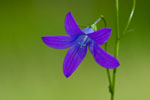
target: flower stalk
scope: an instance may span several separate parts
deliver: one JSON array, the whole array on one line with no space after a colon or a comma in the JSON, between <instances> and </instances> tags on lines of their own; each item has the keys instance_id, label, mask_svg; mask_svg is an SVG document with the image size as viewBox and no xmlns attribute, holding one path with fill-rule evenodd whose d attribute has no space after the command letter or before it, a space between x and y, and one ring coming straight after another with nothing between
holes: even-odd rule
<instances>
[{"instance_id":1,"label":"flower stalk","mask_svg":"<svg viewBox=\"0 0 150 100\"><path fill-rule=\"evenodd\" d=\"M123 31L123 34L119 37L121 38L126 34L132 19L135 11L136 1L137 0L133 0L133 5L129 18L127 23Z\"/></svg>"},{"instance_id":2,"label":"flower stalk","mask_svg":"<svg viewBox=\"0 0 150 100\"><path fill-rule=\"evenodd\" d=\"M135 10L136 0L133 0L133 5L129 18L126 26L123 32L123 34L122 33L120 37L119 24L119 0L116 0L116 43L114 55L117 59L119 58L119 54L120 40L122 36L125 35L126 32L129 26L133 16ZM112 100L114 100L115 96L115 90L116 84L117 72L117 68L113 69L113 74L112 85L111 90L112 88L111 99Z\"/></svg>"},{"instance_id":3,"label":"flower stalk","mask_svg":"<svg viewBox=\"0 0 150 100\"><path fill-rule=\"evenodd\" d=\"M118 60L119 56L119 52L120 40L119 26L119 0L116 0L116 43L115 50L114 54L116 55L114 55ZM114 100L115 94L116 78L117 74L117 68L116 68L114 69L113 70L113 76L112 87L112 91L111 100Z\"/></svg>"},{"instance_id":4,"label":"flower stalk","mask_svg":"<svg viewBox=\"0 0 150 100\"><path fill-rule=\"evenodd\" d=\"M107 27L107 24L105 19L103 15L101 15L101 17L97 20L94 22L95 23L90 26L96 31L97 31L97 25L96 24L102 20L104 24L104 27ZM111 95L111 98L113 94L112 93L112 85L111 78L110 69L107 68L106 70L109 84L108 89L109 87L109 91ZM107 41L104 46L105 51L107 52L107 43L108 45Z\"/></svg>"}]
</instances>

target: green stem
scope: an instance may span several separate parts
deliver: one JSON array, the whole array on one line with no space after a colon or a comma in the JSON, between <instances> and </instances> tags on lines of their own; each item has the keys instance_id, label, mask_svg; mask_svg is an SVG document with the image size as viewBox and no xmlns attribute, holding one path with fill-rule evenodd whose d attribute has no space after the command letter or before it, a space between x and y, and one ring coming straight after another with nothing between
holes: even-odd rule
<instances>
[{"instance_id":1,"label":"green stem","mask_svg":"<svg viewBox=\"0 0 150 100\"><path fill-rule=\"evenodd\" d=\"M116 43L114 56L118 59L119 57L119 53L120 39L126 32L132 19L133 15L135 10L136 0L133 0L133 5L132 10L130 14L129 19L125 28L122 35L120 37L119 26L119 0L116 0ZM115 89L116 83L117 73L117 69L116 67L113 71L113 77L111 85L111 91L112 89L111 94L111 100L114 100L115 96Z\"/></svg>"},{"instance_id":2,"label":"green stem","mask_svg":"<svg viewBox=\"0 0 150 100\"><path fill-rule=\"evenodd\" d=\"M117 68L116 67L113 71L113 75L112 86L112 95L111 100L114 100L115 95L115 91L116 81L117 72ZM118 38L116 41L115 53L115 57L118 59L119 52L120 40Z\"/></svg>"},{"instance_id":3,"label":"green stem","mask_svg":"<svg viewBox=\"0 0 150 100\"><path fill-rule=\"evenodd\" d=\"M123 34L119 37L122 38L124 36L127 31L133 17L133 15L135 11L136 4L136 0L133 0L133 4L132 8L128 21L124 30L123 29Z\"/></svg>"},{"instance_id":4,"label":"green stem","mask_svg":"<svg viewBox=\"0 0 150 100\"><path fill-rule=\"evenodd\" d=\"M112 96L112 86L111 79L110 70L108 69L106 69L108 79L109 85L109 91ZM107 43L105 43L105 48L104 48L106 52L107 50Z\"/></svg>"},{"instance_id":5,"label":"green stem","mask_svg":"<svg viewBox=\"0 0 150 100\"><path fill-rule=\"evenodd\" d=\"M108 69L106 69L108 79L109 85L109 91L112 96L112 86L111 79L110 70ZM105 19L102 15L100 18L102 19L104 23L104 27L107 27L107 24ZM105 51L107 51L107 45L108 43L106 41L105 45L105 49L104 47Z\"/></svg>"},{"instance_id":6,"label":"green stem","mask_svg":"<svg viewBox=\"0 0 150 100\"><path fill-rule=\"evenodd\" d=\"M107 27L107 24L105 19L102 14L101 17L94 22L95 23L90 26L94 29L95 29L96 32L97 30L97 26L96 25L99 21L103 20L104 26L105 27ZM109 85L109 91L112 96L112 86L111 79L110 70L108 69L106 69L108 79ZM107 50L107 43L105 43L105 48L104 48L106 52Z\"/></svg>"},{"instance_id":7,"label":"green stem","mask_svg":"<svg viewBox=\"0 0 150 100\"><path fill-rule=\"evenodd\" d=\"M118 59L119 52L120 40L119 25L119 0L116 0L116 42L115 53L115 57ZM117 74L116 76L117 72L117 68L116 67L113 71L113 75L112 86L112 93L111 100L114 100L115 96L115 90L116 82L116 78Z\"/></svg>"},{"instance_id":8,"label":"green stem","mask_svg":"<svg viewBox=\"0 0 150 100\"><path fill-rule=\"evenodd\" d=\"M125 33L127 30L131 21L135 10L136 0L133 0L133 5L132 10L130 14L129 19L125 28L122 35L120 37L119 26L119 0L116 0L116 43L115 52L115 56L118 60L119 56L119 53L120 39ZM111 100L114 100L115 96L115 91L116 81L117 73L117 69L116 67L113 71L112 88L111 86L112 90L112 93Z\"/></svg>"},{"instance_id":9,"label":"green stem","mask_svg":"<svg viewBox=\"0 0 150 100\"><path fill-rule=\"evenodd\" d=\"M108 89L109 87L109 91L112 97L112 84L111 79L110 70L108 69L106 69L108 79L109 85ZM107 26L107 24L105 19L102 15L101 18L103 21L106 28ZM107 45L108 43L106 41L105 45L105 49L104 47L105 51L107 51Z\"/></svg>"}]
</instances>

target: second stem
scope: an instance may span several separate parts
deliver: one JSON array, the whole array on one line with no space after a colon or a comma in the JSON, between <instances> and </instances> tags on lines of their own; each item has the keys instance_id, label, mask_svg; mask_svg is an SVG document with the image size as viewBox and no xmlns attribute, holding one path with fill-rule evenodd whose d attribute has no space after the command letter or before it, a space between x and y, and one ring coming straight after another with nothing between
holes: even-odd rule
<instances>
[{"instance_id":1,"label":"second stem","mask_svg":"<svg viewBox=\"0 0 150 100\"><path fill-rule=\"evenodd\" d=\"M120 39L119 26L119 0L116 0L116 40L115 53L114 53L116 58L118 59L119 55L119 49L120 43ZM112 93L111 100L114 100L115 94L116 78L117 74L116 76L117 72L117 68L116 67L113 71L113 75L112 86Z\"/></svg>"}]
</instances>

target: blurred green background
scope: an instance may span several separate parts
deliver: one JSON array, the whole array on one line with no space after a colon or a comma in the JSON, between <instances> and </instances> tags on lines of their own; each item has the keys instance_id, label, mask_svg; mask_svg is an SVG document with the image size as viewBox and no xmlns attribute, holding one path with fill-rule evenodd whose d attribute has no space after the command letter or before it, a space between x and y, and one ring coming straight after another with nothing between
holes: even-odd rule
<instances>
[{"instance_id":1,"label":"blurred green background","mask_svg":"<svg viewBox=\"0 0 150 100\"><path fill-rule=\"evenodd\" d=\"M68 50L58 50L48 47L42 42L41 37L48 35L65 35L64 23L64 19L67 12L71 11L73 15L79 24L84 26L92 24L100 15L104 15L107 21L108 27L114 28L112 34L108 44L108 50L112 55L114 50L115 44L115 0L0 0L0 100L110 100L110 96L108 92L108 82L106 73L106 69L103 68L96 63L93 58L89 51L86 57L82 63L76 71L70 78L66 79L62 71L63 60L67 51ZM129 33L126 37L121 40L120 53L120 61L121 65L118 70L116 93L116 100L150 100L150 38L149 30L150 16L150 5L149 7L150 1L148 0L137 0L135 14L131 23L130 27L133 31ZM120 31L122 32L127 22L132 5L132 0L120 0ZM101 22L98 27L100 28L103 27L103 23Z\"/></svg>"}]
</instances>

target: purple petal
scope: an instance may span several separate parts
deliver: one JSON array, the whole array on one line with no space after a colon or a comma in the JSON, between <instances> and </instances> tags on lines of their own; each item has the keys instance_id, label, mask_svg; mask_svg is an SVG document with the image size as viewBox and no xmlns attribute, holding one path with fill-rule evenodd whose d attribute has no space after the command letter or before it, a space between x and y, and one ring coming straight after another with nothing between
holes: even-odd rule
<instances>
[{"instance_id":1,"label":"purple petal","mask_svg":"<svg viewBox=\"0 0 150 100\"><path fill-rule=\"evenodd\" d=\"M72 36L84 34L76 22L71 13L70 11L66 16L65 21L65 28L67 33Z\"/></svg>"},{"instance_id":2,"label":"purple petal","mask_svg":"<svg viewBox=\"0 0 150 100\"><path fill-rule=\"evenodd\" d=\"M69 48L72 44L73 40L68 36L46 36L42 37L43 42L48 46L52 47L53 48L60 49L64 49Z\"/></svg>"},{"instance_id":3,"label":"purple petal","mask_svg":"<svg viewBox=\"0 0 150 100\"><path fill-rule=\"evenodd\" d=\"M110 54L103 50L104 49L100 47L96 44L94 44L94 42L90 44L90 50L95 59L97 63L101 65L102 67L111 69L114 68L118 67L120 64L118 60L114 57L110 55Z\"/></svg>"},{"instance_id":4,"label":"purple petal","mask_svg":"<svg viewBox=\"0 0 150 100\"><path fill-rule=\"evenodd\" d=\"M111 28L104 28L102 29L101 29L95 32L88 34L87 35L93 39L97 44L101 45L105 43L109 38L111 34L112 30Z\"/></svg>"},{"instance_id":5,"label":"purple petal","mask_svg":"<svg viewBox=\"0 0 150 100\"><path fill-rule=\"evenodd\" d=\"M67 77L71 76L74 71L75 71L82 61L86 55L87 51L87 46L85 46L81 47L80 45L76 45L76 46L71 47L67 53L64 61L63 67L64 75Z\"/></svg>"},{"instance_id":6,"label":"purple petal","mask_svg":"<svg viewBox=\"0 0 150 100\"><path fill-rule=\"evenodd\" d=\"M90 27L86 27L88 28L84 28L82 31L86 34L93 33L94 31L94 29Z\"/></svg>"}]
</instances>

